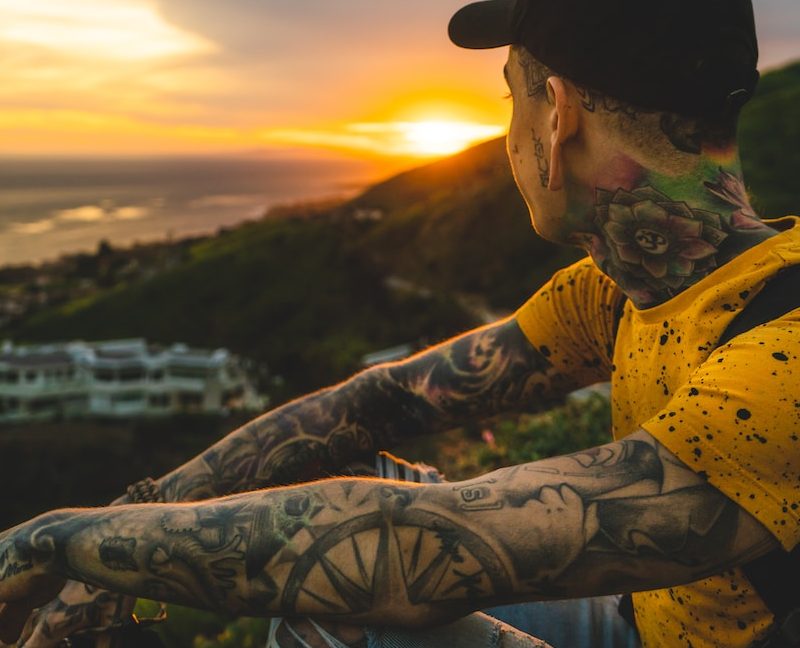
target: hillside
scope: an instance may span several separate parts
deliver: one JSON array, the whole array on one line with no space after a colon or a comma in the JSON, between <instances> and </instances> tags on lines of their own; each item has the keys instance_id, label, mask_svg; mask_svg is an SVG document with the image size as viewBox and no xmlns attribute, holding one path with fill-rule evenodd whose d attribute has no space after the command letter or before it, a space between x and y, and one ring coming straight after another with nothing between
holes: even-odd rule
<instances>
[{"instance_id":1,"label":"hillside","mask_svg":"<svg viewBox=\"0 0 800 648\"><path fill-rule=\"evenodd\" d=\"M581 256L577 250L556 247L536 237L530 226L528 213L513 184L502 140L492 140L453 157L403 173L374 186L343 206L283 210L192 246L182 262L148 279L131 280L99 294L44 311L0 333L18 340L91 339L140 335L166 344L178 340L201 346L225 346L267 365L272 373L285 378L286 388L276 398L288 397L342 378L358 368L362 354L395 344L432 342L478 323L476 313L463 305L481 303L498 312L513 310L556 269ZM800 62L765 76L754 99L743 113L741 133L743 162L757 205L767 217L800 209L800 70Z\"/></svg>"},{"instance_id":2,"label":"hillside","mask_svg":"<svg viewBox=\"0 0 800 648\"><path fill-rule=\"evenodd\" d=\"M340 380L359 368L363 354L397 344L410 343L419 346L440 340L480 323L475 313L463 307L467 296L500 311L511 311L556 268L580 256L578 251L561 249L539 239L531 230L526 209L513 184L499 139L457 156L399 175L343 205L278 210L257 221L194 244L181 262L151 278L122 282L111 289L40 312L1 332L18 341L34 341L142 336L163 344L178 340L194 345L227 347L266 366L272 375L281 376L284 388L268 387L277 401ZM381 221L360 218L359 213L380 211Z\"/></svg>"},{"instance_id":3,"label":"hillside","mask_svg":"<svg viewBox=\"0 0 800 648\"><path fill-rule=\"evenodd\" d=\"M368 352L402 342L413 342L424 336L437 340L471 324L469 316L446 296L397 295L386 288L379 273L343 239L341 230L328 214L303 211L302 218L270 219L244 226L192 247L188 260L148 280L139 280L61 307L40 312L13 332L16 339L35 340L92 339L139 336L158 342L182 341L190 345L214 348L222 345L263 365L282 378L287 388L272 395L280 399L334 381L357 369L360 358Z\"/></svg>"},{"instance_id":4,"label":"hillside","mask_svg":"<svg viewBox=\"0 0 800 648\"><path fill-rule=\"evenodd\" d=\"M574 249L555 246L541 239L533 232L528 211L514 184L505 152L505 141L501 138L477 146L459 155L397 176L368 190L351 204L353 208L379 209L387 216L359 239L359 247L388 273L397 274L443 292L454 291L480 295L496 310L513 310L557 269L579 258L583 253Z\"/></svg>"},{"instance_id":5,"label":"hillside","mask_svg":"<svg viewBox=\"0 0 800 648\"><path fill-rule=\"evenodd\" d=\"M760 82L756 96L746 106L742 115L740 135L744 171L749 187L754 195L754 201L760 212L769 217L800 213L800 109L800 60L791 65L765 75Z\"/></svg>"}]
</instances>

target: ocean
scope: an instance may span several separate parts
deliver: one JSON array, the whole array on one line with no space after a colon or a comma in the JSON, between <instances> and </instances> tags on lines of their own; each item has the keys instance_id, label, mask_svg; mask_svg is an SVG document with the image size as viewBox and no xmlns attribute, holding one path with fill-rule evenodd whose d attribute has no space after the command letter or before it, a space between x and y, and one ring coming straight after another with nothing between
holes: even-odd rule
<instances>
[{"instance_id":1,"label":"ocean","mask_svg":"<svg viewBox=\"0 0 800 648\"><path fill-rule=\"evenodd\" d=\"M283 159L258 155L235 157L87 158L0 158L0 265L33 263L56 258L61 254L96 249L99 241L105 239L115 246L213 232L221 228L259 217L271 206L336 198L347 198L385 175L385 170L371 162L337 158L311 159L288 157Z\"/></svg>"}]
</instances>

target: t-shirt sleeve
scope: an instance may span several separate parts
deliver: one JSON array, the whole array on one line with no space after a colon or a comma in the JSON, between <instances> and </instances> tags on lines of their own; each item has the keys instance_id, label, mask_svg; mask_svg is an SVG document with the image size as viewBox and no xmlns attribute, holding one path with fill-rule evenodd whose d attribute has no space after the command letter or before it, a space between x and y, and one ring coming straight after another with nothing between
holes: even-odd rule
<instances>
[{"instance_id":1,"label":"t-shirt sleeve","mask_svg":"<svg viewBox=\"0 0 800 648\"><path fill-rule=\"evenodd\" d=\"M800 540L800 308L778 319L743 333L713 352L674 395L666 407L642 426L690 467L706 476L712 484L756 518L790 551Z\"/></svg>"},{"instance_id":2,"label":"t-shirt sleeve","mask_svg":"<svg viewBox=\"0 0 800 648\"><path fill-rule=\"evenodd\" d=\"M574 389L611 379L615 327L614 323L616 312L624 298L618 287L587 258L560 271L516 312L516 321L528 339L552 364L554 373L562 376Z\"/></svg>"}]
</instances>

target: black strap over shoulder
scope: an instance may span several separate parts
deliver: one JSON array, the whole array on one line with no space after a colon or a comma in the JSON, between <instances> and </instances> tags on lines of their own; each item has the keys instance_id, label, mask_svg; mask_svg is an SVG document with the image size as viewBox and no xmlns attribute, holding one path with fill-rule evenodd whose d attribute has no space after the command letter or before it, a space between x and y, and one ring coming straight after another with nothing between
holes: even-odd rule
<instances>
[{"instance_id":1,"label":"black strap over shoulder","mask_svg":"<svg viewBox=\"0 0 800 648\"><path fill-rule=\"evenodd\" d=\"M786 648L800 646L800 544L793 551L787 552L782 549L777 549L741 567L753 587L775 617L775 622L768 636L754 645L760 648Z\"/></svg>"},{"instance_id":2,"label":"black strap over shoulder","mask_svg":"<svg viewBox=\"0 0 800 648\"><path fill-rule=\"evenodd\" d=\"M776 319L793 310L800 307L800 265L794 265L777 273L731 322L717 343L717 347L722 346L738 335L767 322Z\"/></svg>"},{"instance_id":3,"label":"black strap over shoulder","mask_svg":"<svg viewBox=\"0 0 800 648\"><path fill-rule=\"evenodd\" d=\"M753 648L800 648L800 544L791 553L779 548L741 567L747 579L775 617L776 621L768 635L754 644ZM717 348L727 343L738 335L765 323L776 319L800 307L800 263L778 272L730 323L716 344ZM635 626L630 599L627 595L620 603L620 613ZM624 298L616 312L614 333L615 338L626 300Z\"/></svg>"}]
</instances>

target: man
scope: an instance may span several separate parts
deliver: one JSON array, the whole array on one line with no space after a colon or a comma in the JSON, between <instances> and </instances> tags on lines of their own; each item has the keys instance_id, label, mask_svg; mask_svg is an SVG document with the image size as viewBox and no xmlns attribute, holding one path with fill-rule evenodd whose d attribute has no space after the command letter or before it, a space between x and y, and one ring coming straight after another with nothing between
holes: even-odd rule
<instances>
[{"instance_id":1,"label":"man","mask_svg":"<svg viewBox=\"0 0 800 648\"><path fill-rule=\"evenodd\" d=\"M636 625L645 646L747 646L767 632L773 617L738 567L780 546L790 551L800 539L798 362L800 309L755 328L716 348L726 326L781 269L800 263L800 231L794 217L766 223L756 216L746 197L735 141L736 116L755 87L757 50L749 0L675 0L659 4L634 0L490 0L465 7L451 21L452 40L465 47L511 46L505 73L515 105L508 137L509 159L537 231L551 240L581 245L591 257L555 275L514 317L445 343L402 363L380 366L266 414L157 482L143 483L119 503L164 501L160 504L56 511L0 535L0 592L6 636L30 609L50 601L66 578L129 594L241 614L303 616L373 626L420 627L447 621L493 604L633 592ZM506 469L462 483L425 485L346 478L211 498L331 474L395 441L519 407L543 407L573 388L610 378L615 442L583 452ZM40 646L76 627L96 624L101 606L73 583L37 617L28 646Z\"/></svg>"}]
</instances>

